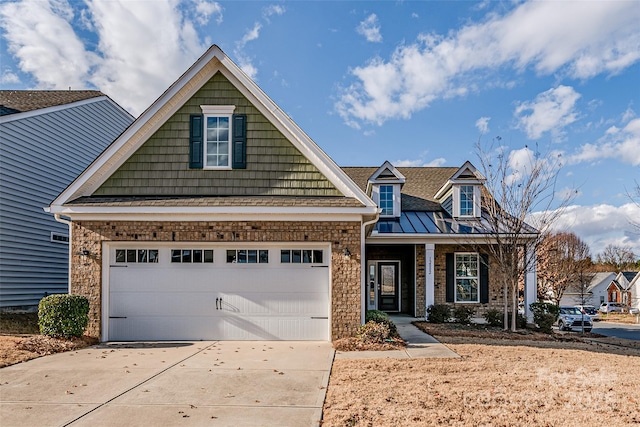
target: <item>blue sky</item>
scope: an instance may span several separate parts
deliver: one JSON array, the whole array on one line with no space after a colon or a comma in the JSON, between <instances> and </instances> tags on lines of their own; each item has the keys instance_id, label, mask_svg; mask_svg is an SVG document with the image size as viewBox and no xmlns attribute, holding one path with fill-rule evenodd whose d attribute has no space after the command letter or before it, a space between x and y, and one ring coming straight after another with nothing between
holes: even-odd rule
<instances>
[{"instance_id":1,"label":"blue sky","mask_svg":"<svg viewBox=\"0 0 640 427\"><path fill-rule=\"evenodd\" d=\"M559 173L559 192L577 190L577 195L556 226L572 230L591 245L593 256L610 243L629 246L640 256L640 237L629 223L640 220L640 209L627 195L640 179L640 5L637 1L505 2L360 1L218 2L204 0L104 1L8 1L0 5L0 84L3 89L99 89L137 117L212 44L217 44L341 166L379 166L387 159L397 166L460 166L466 159L478 164L474 145L479 141L486 144L498 135L516 159L529 150L562 156L564 165Z\"/></svg>"}]
</instances>

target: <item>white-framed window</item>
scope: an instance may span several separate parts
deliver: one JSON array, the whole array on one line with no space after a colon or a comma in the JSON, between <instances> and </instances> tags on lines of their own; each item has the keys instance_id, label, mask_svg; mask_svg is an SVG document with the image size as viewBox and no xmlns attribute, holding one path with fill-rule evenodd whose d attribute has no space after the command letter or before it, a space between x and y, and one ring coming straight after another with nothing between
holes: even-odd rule
<instances>
[{"instance_id":1,"label":"white-framed window","mask_svg":"<svg viewBox=\"0 0 640 427\"><path fill-rule=\"evenodd\" d=\"M324 256L323 255L324 251L320 249L282 249L281 252L281 263L305 264L306 263L323 263Z\"/></svg>"},{"instance_id":2,"label":"white-framed window","mask_svg":"<svg viewBox=\"0 0 640 427\"><path fill-rule=\"evenodd\" d=\"M51 232L50 239L51 242L68 244L69 242L69 237L68 235L56 232Z\"/></svg>"},{"instance_id":3,"label":"white-framed window","mask_svg":"<svg viewBox=\"0 0 640 427\"><path fill-rule=\"evenodd\" d=\"M455 303L479 303L479 255L476 253L455 253Z\"/></svg>"},{"instance_id":4,"label":"white-framed window","mask_svg":"<svg viewBox=\"0 0 640 427\"><path fill-rule=\"evenodd\" d=\"M394 212L394 187L391 185L379 185L379 206L382 210L381 215L384 216L393 216Z\"/></svg>"},{"instance_id":5,"label":"white-framed window","mask_svg":"<svg viewBox=\"0 0 640 427\"><path fill-rule=\"evenodd\" d=\"M158 249L115 249L115 259L116 263L158 263Z\"/></svg>"},{"instance_id":6,"label":"white-framed window","mask_svg":"<svg viewBox=\"0 0 640 427\"><path fill-rule=\"evenodd\" d=\"M203 143L204 155L204 168L217 169L231 169L232 132L231 119L236 106L201 106L204 117L204 139Z\"/></svg>"},{"instance_id":7,"label":"white-framed window","mask_svg":"<svg viewBox=\"0 0 640 427\"><path fill-rule=\"evenodd\" d=\"M460 216L474 216L474 186L468 185L461 185L460 188L460 204L459 202L460 210Z\"/></svg>"},{"instance_id":8,"label":"white-framed window","mask_svg":"<svg viewBox=\"0 0 640 427\"><path fill-rule=\"evenodd\" d=\"M191 263L195 264L204 263L214 263L213 250L207 249L171 249L171 263Z\"/></svg>"},{"instance_id":9,"label":"white-framed window","mask_svg":"<svg viewBox=\"0 0 640 427\"><path fill-rule=\"evenodd\" d=\"M226 251L226 263L250 264L254 264L258 263L263 264L269 262L269 251L265 249L231 249Z\"/></svg>"}]
</instances>

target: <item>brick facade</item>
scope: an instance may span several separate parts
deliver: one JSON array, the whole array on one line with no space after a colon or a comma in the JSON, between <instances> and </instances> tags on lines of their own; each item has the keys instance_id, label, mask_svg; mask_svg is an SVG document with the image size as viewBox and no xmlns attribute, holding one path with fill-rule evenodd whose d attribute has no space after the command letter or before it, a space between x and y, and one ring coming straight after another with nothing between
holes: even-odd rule
<instances>
[{"instance_id":1,"label":"brick facade","mask_svg":"<svg viewBox=\"0 0 640 427\"><path fill-rule=\"evenodd\" d=\"M424 317L426 314L426 308L424 303L425 299L426 264L425 245L416 245L416 302L417 300L416 309L416 317Z\"/></svg>"},{"instance_id":2,"label":"brick facade","mask_svg":"<svg viewBox=\"0 0 640 427\"><path fill-rule=\"evenodd\" d=\"M102 241L178 242L209 242L213 243L264 242L326 242L331 244L331 340L354 335L360 325L361 297L360 267L361 263L360 248L360 222L288 222L268 221L254 222L244 221L222 222L161 222L139 221L75 221L72 228L71 293L86 296L90 303L89 324L87 330L88 335L100 338L102 329L101 321L102 283ZM347 247L352 255L348 261L342 254ZM91 255L83 258L79 252L87 249Z\"/></svg>"}]
</instances>

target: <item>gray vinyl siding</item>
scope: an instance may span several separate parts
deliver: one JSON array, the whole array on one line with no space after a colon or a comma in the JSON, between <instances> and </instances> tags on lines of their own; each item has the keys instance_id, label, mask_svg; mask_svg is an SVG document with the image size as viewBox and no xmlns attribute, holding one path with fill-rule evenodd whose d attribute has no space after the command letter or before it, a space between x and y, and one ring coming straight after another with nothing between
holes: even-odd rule
<instances>
[{"instance_id":1,"label":"gray vinyl siding","mask_svg":"<svg viewBox=\"0 0 640 427\"><path fill-rule=\"evenodd\" d=\"M77 105L55 111L14 120L10 120L11 116L4 116L8 121L0 124L0 307L19 307L36 305L45 294L66 293L68 289L68 257L69 245L61 242L51 242L51 232L68 235L68 227L64 224L56 222L53 215L43 211L43 207L48 206L110 143L132 123L133 118L111 101L103 98L94 102Z\"/></svg>"}]
</instances>

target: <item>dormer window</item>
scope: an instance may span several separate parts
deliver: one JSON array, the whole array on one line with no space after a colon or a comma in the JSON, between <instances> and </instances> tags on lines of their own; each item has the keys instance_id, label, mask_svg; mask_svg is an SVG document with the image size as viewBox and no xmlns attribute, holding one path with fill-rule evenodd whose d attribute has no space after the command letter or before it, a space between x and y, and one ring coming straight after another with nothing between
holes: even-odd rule
<instances>
[{"instance_id":1,"label":"dormer window","mask_svg":"<svg viewBox=\"0 0 640 427\"><path fill-rule=\"evenodd\" d=\"M461 185L460 188L460 216L474 216L474 186L468 185Z\"/></svg>"},{"instance_id":2,"label":"dormer window","mask_svg":"<svg viewBox=\"0 0 640 427\"><path fill-rule=\"evenodd\" d=\"M383 165L378 168L374 174L369 177L367 187L367 193L371 196L373 200L381 210L380 217L400 217L401 213L401 188L405 181L405 177L390 163L387 160Z\"/></svg>"}]
</instances>

